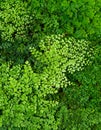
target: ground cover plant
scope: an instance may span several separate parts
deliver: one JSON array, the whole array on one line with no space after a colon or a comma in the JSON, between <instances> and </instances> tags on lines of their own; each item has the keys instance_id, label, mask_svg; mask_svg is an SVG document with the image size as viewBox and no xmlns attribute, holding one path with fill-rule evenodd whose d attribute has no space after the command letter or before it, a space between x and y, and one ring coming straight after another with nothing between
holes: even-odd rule
<instances>
[{"instance_id":1,"label":"ground cover plant","mask_svg":"<svg viewBox=\"0 0 101 130\"><path fill-rule=\"evenodd\" d=\"M82 0L84 1L78 0L48 0L40 1L34 0L4 0L0 2L0 129L3 130L62 130L101 130L101 109L100 111L101 103L101 42L101 14L100 12L101 4L100 0Z\"/></svg>"}]
</instances>

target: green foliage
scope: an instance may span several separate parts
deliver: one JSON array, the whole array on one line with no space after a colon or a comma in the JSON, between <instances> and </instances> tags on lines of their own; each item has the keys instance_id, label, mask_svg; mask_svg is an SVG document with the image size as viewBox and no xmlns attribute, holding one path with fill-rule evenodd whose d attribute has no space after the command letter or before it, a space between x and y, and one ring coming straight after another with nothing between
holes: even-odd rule
<instances>
[{"instance_id":1,"label":"green foliage","mask_svg":"<svg viewBox=\"0 0 101 130\"><path fill-rule=\"evenodd\" d=\"M1 95L0 100L0 109L2 112L1 119L2 117L2 126L4 126L7 128L6 129L10 127L10 128L17 127L24 127L30 129L43 129L43 130L48 128L49 129L57 129L58 121L56 122L54 117L55 107L56 106L58 102L54 101L49 101L45 99L45 96L48 94L57 92L56 91L56 89L51 87L50 83L47 83L47 79L45 79L45 76L47 76L43 74L41 75L33 72L28 62L26 62L24 66L14 66L14 67L10 69L10 66L6 64L3 64L0 68L0 91Z\"/></svg>"},{"instance_id":2,"label":"green foliage","mask_svg":"<svg viewBox=\"0 0 101 130\"><path fill-rule=\"evenodd\" d=\"M50 0L49 2L47 1L41 1L33 0L29 1L21 0L8 0L10 1L4 0L6 1L1 1L0 6L0 52L4 61L13 61L15 65L16 64L23 63L27 60L29 61L30 57L30 54L28 48L31 46L37 46L40 40L41 39L46 35L63 34L66 36L72 35L73 37L80 38L96 39L96 38L100 37L101 31L100 18L100 1L97 2L93 0L90 0L93 2L81 1L69 1L63 0L62 2L59 0L58 2L56 1Z\"/></svg>"},{"instance_id":3,"label":"green foliage","mask_svg":"<svg viewBox=\"0 0 101 130\"><path fill-rule=\"evenodd\" d=\"M30 44L31 38L30 33L29 35L31 29L33 28L32 25L33 24L32 19L33 16L30 16L30 12L27 10L26 9L26 4L18 0L10 0L9 2L5 0L6 1L2 1L0 5L0 38L1 38L0 45L0 50L2 57L2 59L7 61L11 60L21 63L25 62L23 61L26 56L27 54L28 56L28 47ZM17 58L17 61L16 60Z\"/></svg>"},{"instance_id":4,"label":"green foliage","mask_svg":"<svg viewBox=\"0 0 101 130\"><path fill-rule=\"evenodd\" d=\"M5 1L6 2L1 2L1 11L0 18L1 16L0 26L1 24L0 28L1 26L0 30L2 31L1 36L2 40L7 41L14 42L14 40L18 39L19 36L19 40L20 39L27 40L23 38L27 38L25 36L27 35L26 32L28 29L28 25L31 26L32 19L31 18L33 17L30 17L30 13L27 9L26 11L26 4L22 4L24 3L18 0L17 1L13 0L15 1L10 0L9 2Z\"/></svg>"},{"instance_id":5,"label":"green foliage","mask_svg":"<svg viewBox=\"0 0 101 130\"><path fill-rule=\"evenodd\" d=\"M85 1L87 0L80 1L82 0L73 0L69 1L63 0L61 8L63 8L60 10L63 10L62 16L63 18L62 23L64 23L63 25L66 30L67 33L71 33L73 35L78 38L86 38L95 39L101 36L101 26L100 19L101 21L100 17L101 18L100 10L101 6L100 8L101 2L99 1L93 0ZM60 18L61 20L61 17Z\"/></svg>"},{"instance_id":6,"label":"green foliage","mask_svg":"<svg viewBox=\"0 0 101 130\"><path fill-rule=\"evenodd\" d=\"M93 50L94 49L90 48L91 43L89 41L81 40L77 40L72 37L68 38L67 38L63 35L62 35L58 34L60 35L55 35L47 36L42 40L40 42L38 47L33 47L31 50L33 57L33 59L35 59L38 61L34 63L35 67L38 71L42 70L43 66L44 68L48 66L50 70L51 69L58 68L62 71L60 72L66 72L66 68L68 72L72 74L73 72L82 70L84 67L85 66L90 64L90 60L89 59L91 58ZM57 72L59 72L58 70Z\"/></svg>"},{"instance_id":7,"label":"green foliage","mask_svg":"<svg viewBox=\"0 0 101 130\"><path fill-rule=\"evenodd\" d=\"M59 127L60 130L63 129L69 130L73 129L78 130L78 129L83 130L87 129L90 130L100 130L101 128L101 108L100 110L101 104L101 64L101 58L100 60L101 52L101 48L100 44L95 46L94 53L95 56L94 56L92 64L91 64L83 70L78 72L74 72L71 76L71 74L68 74L67 76L70 80L72 83L71 85L63 90L64 95L64 97L62 93L61 98L61 104L58 111L57 116L58 117L59 117L62 123L61 124Z\"/></svg>"},{"instance_id":8,"label":"green foliage","mask_svg":"<svg viewBox=\"0 0 101 130\"><path fill-rule=\"evenodd\" d=\"M101 5L101 0L81 0L62 0L48 0L41 1L33 0L4 0L0 2L0 125L0 129L7 130L5 129L14 130L18 129L35 130L101 130L101 112L100 108L101 104L101 58L101 21L101 15L100 11Z\"/></svg>"},{"instance_id":9,"label":"green foliage","mask_svg":"<svg viewBox=\"0 0 101 130\"><path fill-rule=\"evenodd\" d=\"M11 44L7 44L9 40L9 42L15 42L15 40L20 40L20 44L24 44L20 46L16 46L23 52L24 50L24 46L26 46L27 42L37 39L37 40L45 34L59 34L63 33L74 36L74 37L79 38L84 38L93 39L100 38L101 32L101 25L100 23L101 19L100 8L101 2L99 1L92 0L88 1L82 0L84 1L78 0L72 0L70 1L64 0L61 2L60 0L56 1L51 0L49 1L41 1L33 0L29 1L21 0L9 0L11 1L4 0L6 1L1 1L0 8L1 11L0 16L0 25L1 37L3 41L6 41L5 44L3 42L3 46L6 47L12 46Z\"/></svg>"},{"instance_id":10,"label":"green foliage","mask_svg":"<svg viewBox=\"0 0 101 130\"><path fill-rule=\"evenodd\" d=\"M69 35L69 34L77 38L86 38L94 40L95 39L100 38L101 34L101 22L100 24L101 19L101 15L100 11L101 5L101 1L99 0L88 0L90 1L85 0L81 1L82 0L65 0L61 1L59 0L41 1L39 2L32 0L33 1L29 4L33 11L37 10L36 12L37 18L41 19L43 24L44 24L44 31L46 30L47 32L56 33L65 33Z\"/></svg>"},{"instance_id":11,"label":"green foliage","mask_svg":"<svg viewBox=\"0 0 101 130\"><path fill-rule=\"evenodd\" d=\"M97 112L99 111L92 108L79 108L75 110L69 109L68 110L66 106L62 106L59 112L57 113L60 120L61 124L59 127L59 130L83 130L87 129L88 130L100 130L101 126L101 112Z\"/></svg>"},{"instance_id":12,"label":"green foliage","mask_svg":"<svg viewBox=\"0 0 101 130\"><path fill-rule=\"evenodd\" d=\"M1 96L0 100L2 115L2 126L13 128L14 127L23 127L31 129L36 128L36 130L39 129L52 129L57 130L61 123L60 117L56 117L56 112L58 107L59 101L59 92L60 88L66 88L68 84L72 83L65 74L66 74L66 68L72 66L70 67L74 68L68 71L72 73L75 71L80 71L86 64L87 59L83 56L79 55L81 53L75 50L79 47L79 43L83 43L80 45L83 55L86 55L88 44L86 45L87 42L83 40L79 40L77 41L73 38L64 38L64 35L50 35L52 36L47 36L40 41L39 46L30 48L31 53L32 55L31 57L34 61L32 66L27 60L24 65L18 65L12 66L12 63L3 63L0 68L0 78L1 80L0 87ZM79 65L75 67L77 63L75 61L75 66L73 60L79 61ZM73 51L71 51L70 47L72 43L74 46ZM82 60L84 61L83 66L83 67L81 66ZM80 61L80 57L83 59L81 60ZM76 57L73 56L76 55Z\"/></svg>"}]
</instances>

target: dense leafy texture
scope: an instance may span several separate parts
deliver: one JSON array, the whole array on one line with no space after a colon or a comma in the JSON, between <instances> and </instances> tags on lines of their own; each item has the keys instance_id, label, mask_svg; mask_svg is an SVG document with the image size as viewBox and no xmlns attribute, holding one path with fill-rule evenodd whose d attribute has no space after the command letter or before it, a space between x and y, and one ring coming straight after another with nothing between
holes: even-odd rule
<instances>
[{"instance_id":1,"label":"dense leafy texture","mask_svg":"<svg viewBox=\"0 0 101 130\"><path fill-rule=\"evenodd\" d=\"M50 35L52 36L47 36L43 39L40 41L39 46L31 48L30 49L32 56L31 58L34 60L33 65L30 66L29 62L27 60L23 66L19 65L13 66L11 69L11 63L1 65L0 71L1 81L1 86L0 86L2 98L1 96L1 109L3 113L2 114L2 120L3 126L10 127L21 127L41 129L58 129L58 127L61 121L58 121L55 114L58 107L59 101L59 92L60 88L66 88L68 85L73 83L66 76L66 71L67 67L71 68L73 69L69 69L69 72L72 73L75 71L79 71L82 67L81 65L83 59L85 65L87 60L84 56L86 49L86 54L88 49L86 44L87 42L83 40L81 42L80 40L76 41L74 38L64 39L64 35ZM81 46L85 49L83 51L82 47L81 49L83 56L79 56L77 49L79 45ZM75 47L72 52L70 47L72 43L73 45L74 43ZM75 60L80 63L74 68L74 64L76 66L76 62L74 62ZM81 57L82 59L82 60L78 59ZM80 45L80 41L82 44ZM75 53L73 53L74 50ZM76 57L73 56L76 55ZM54 98L51 97L54 96ZM77 47L75 46L78 45ZM45 122L44 124L42 123Z\"/></svg>"},{"instance_id":2,"label":"dense leafy texture","mask_svg":"<svg viewBox=\"0 0 101 130\"><path fill-rule=\"evenodd\" d=\"M44 0L45 1L39 0L4 0L0 2L0 126L0 130L24 130L92 130L101 130L101 109L100 111L101 103L101 42L101 1L99 0L81 0L48 0L50 1Z\"/></svg>"},{"instance_id":3,"label":"dense leafy texture","mask_svg":"<svg viewBox=\"0 0 101 130\"><path fill-rule=\"evenodd\" d=\"M99 0L78 0L60 0L40 1L40 2L32 0L33 1L29 4L31 8L33 11L37 10L36 13L37 11L36 15L41 19L44 26L44 31L50 32L51 30L51 33L63 33L61 32L75 36L77 38L82 38L95 39L100 38L101 34L101 15L100 11L101 7L101 1Z\"/></svg>"},{"instance_id":4,"label":"dense leafy texture","mask_svg":"<svg viewBox=\"0 0 101 130\"><path fill-rule=\"evenodd\" d=\"M48 94L57 92L56 91L56 89L51 87L50 83L45 79L46 75L42 74L42 75L34 73L31 68L28 62L27 61L23 67L19 66L14 66L11 70L9 66L10 65L4 64L0 67L0 77L1 81L0 86L0 91L1 95L0 100L0 109L2 112L1 119L2 117L2 124L5 128L6 129L10 127L10 128L17 127L24 127L28 129L43 129L43 130L48 128L49 129L57 129L58 122L55 121L54 117L55 107L57 104L57 102L45 100L45 96Z\"/></svg>"}]
</instances>

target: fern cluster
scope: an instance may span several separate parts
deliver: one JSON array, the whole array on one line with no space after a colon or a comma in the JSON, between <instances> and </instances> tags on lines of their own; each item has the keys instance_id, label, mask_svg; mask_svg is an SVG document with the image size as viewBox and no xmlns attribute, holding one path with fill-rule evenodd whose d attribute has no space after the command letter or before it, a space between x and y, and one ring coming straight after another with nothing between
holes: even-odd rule
<instances>
[{"instance_id":1,"label":"fern cluster","mask_svg":"<svg viewBox=\"0 0 101 130\"><path fill-rule=\"evenodd\" d=\"M101 0L81 0L54 0L45 1L37 0L4 0L0 2L0 126L0 130L14 130L18 129L25 130L101 130L101 112L100 108L101 102L101 92L100 94L101 86L101 44L101 15L100 11L101 5Z\"/></svg>"}]
</instances>

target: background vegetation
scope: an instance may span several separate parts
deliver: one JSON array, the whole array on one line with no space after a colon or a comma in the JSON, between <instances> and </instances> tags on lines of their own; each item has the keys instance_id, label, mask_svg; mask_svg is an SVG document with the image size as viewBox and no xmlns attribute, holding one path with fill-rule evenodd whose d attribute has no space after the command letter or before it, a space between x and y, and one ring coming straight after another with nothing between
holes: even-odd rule
<instances>
[{"instance_id":1,"label":"background vegetation","mask_svg":"<svg viewBox=\"0 0 101 130\"><path fill-rule=\"evenodd\" d=\"M101 128L101 58L101 12L101 1L99 0L56 0L9 0L0 1L0 124L1 130L24 130L92 130L100 130Z\"/></svg>"}]
</instances>

